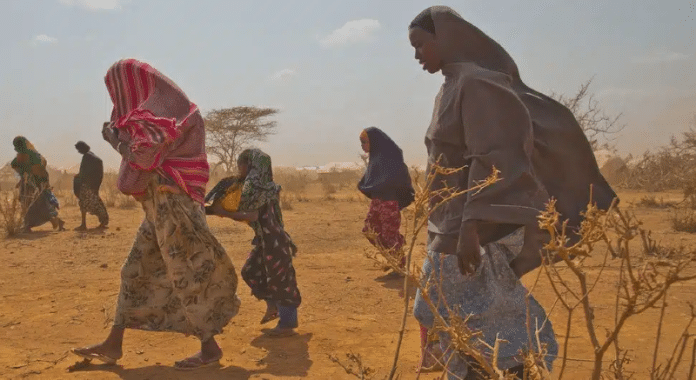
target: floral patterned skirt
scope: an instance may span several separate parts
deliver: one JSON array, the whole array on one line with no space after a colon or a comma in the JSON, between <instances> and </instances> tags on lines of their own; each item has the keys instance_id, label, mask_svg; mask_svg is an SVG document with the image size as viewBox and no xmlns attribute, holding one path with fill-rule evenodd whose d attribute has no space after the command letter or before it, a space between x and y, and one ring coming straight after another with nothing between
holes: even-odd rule
<instances>
[{"instance_id":1,"label":"floral patterned skirt","mask_svg":"<svg viewBox=\"0 0 696 380\"><path fill-rule=\"evenodd\" d=\"M80 185L78 202L81 212L89 213L98 217L99 223L106 226L109 222L109 216L106 208L98 192L89 187L85 182Z\"/></svg>"},{"instance_id":2,"label":"floral patterned skirt","mask_svg":"<svg viewBox=\"0 0 696 380\"><path fill-rule=\"evenodd\" d=\"M375 245L378 243L383 247L397 252L405 244L404 236L400 233L401 217L398 201L385 201L378 199L372 199L368 213L365 220L365 224L362 233L372 231L376 236L376 240L367 237L371 244Z\"/></svg>"},{"instance_id":3,"label":"floral patterned skirt","mask_svg":"<svg viewBox=\"0 0 696 380\"><path fill-rule=\"evenodd\" d=\"M158 189L159 183L155 179L148 188L148 197L142 204L146 217L139 229L129 255L121 270L121 285L113 326L154 331L173 331L195 336L204 341L220 333L238 311L241 303L236 294L238 279L232 262L221 245L209 230L202 207L185 194L162 193Z\"/></svg>"}]
</instances>

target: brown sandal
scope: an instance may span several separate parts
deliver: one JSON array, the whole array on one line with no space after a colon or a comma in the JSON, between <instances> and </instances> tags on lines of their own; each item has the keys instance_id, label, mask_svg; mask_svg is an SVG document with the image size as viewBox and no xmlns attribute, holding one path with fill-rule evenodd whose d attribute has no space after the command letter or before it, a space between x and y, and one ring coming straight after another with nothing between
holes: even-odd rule
<instances>
[{"instance_id":1,"label":"brown sandal","mask_svg":"<svg viewBox=\"0 0 696 380\"><path fill-rule=\"evenodd\" d=\"M279 315L277 310L267 310L260 322L260 324L264 324L276 319L278 319Z\"/></svg>"}]
</instances>

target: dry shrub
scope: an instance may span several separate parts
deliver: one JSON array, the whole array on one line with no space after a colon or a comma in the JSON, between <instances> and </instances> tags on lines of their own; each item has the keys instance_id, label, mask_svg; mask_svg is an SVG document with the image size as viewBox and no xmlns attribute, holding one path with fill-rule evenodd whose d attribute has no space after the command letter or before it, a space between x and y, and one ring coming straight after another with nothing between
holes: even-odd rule
<instances>
[{"instance_id":1,"label":"dry shrub","mask_svg":"<svg viewBox=\"0 0 696 380\"><path fill-rule=\"evenodd\" d=\"M123 209L131 209L137 207L138 203L132 196L130 196L122 194L118 194L117 196L118 202L118 208Z\"/></svg>"},{"instance_id":2,"label":"dry shrub","mask_svg":"<svg viewBox=\"0 0 696 380\"><path fill-rule=\"evenodd\" d=\"M107 208L112 208L117 206L118 197L121 193L117 190L117 182L118 174L115 172L105 172L100 190L100 196L104 203Z\"/></svg>"},{"instance_id":3,"label":"dry shrub","mask_svg":"<svg viewBox=\"0 0 696 380\"><path fill-rule=\"evenodd\" d=\"M630 378L633 374L624 367L633 360L629 356L629 350L619 344L623 328L629 319L661 305L661 315L657 323L657 333L645 334L656 341L650 368L651 379L673 379L682 360L685 347L693 337L688 332L696 316L692 307L691 317L685 325L684 334L674 342L667 342L674 348L674 355L665 363L657 363L657 357L662 341L661 330L667 305L667 295L672 285L695 280L696 276L689 275L693 270L696 253L683 248L671 249L661 246L650 237L650 232L642 228L642 223L633 215L617 208L615 203L608 211L600 210L589 204L580 231L580 241L570 245L565 224L560 223L559 215L555 209L555 201L551 201L540 217L540 225L551 237L545 247L546 257L543 272L548 278L559 302L567 313L567 320L559 378L563 377L568 358L569 338L572 334L574 311L582 313L586 323L584 327L593 348L594 357L590 358L593 364L591 379L597 380L601 378L616 379ZM593 293L606 269L618 269L618 281L612 291L617 301L613 307L614 321L610 326L600 325L594 317L595 309L592 303ZM584 261L595 254L597 246L606 247L600 271L591 278ZM604 358L610 351L614 351L614 357L607 368ZM565 265L548 265L552 257L560 258ZM638 238L643 250L632 249L631 241ZM570 269L570 275L564 275L559 271L559 267ZM609 256L618 262L618 268L608 263ZM656 252L671 254L654 257ZM598 290L604 292L610 291L606 287ZM612 270L611 279L617 275Z\"/></svg>"},{"instance_id":4,"label":"dry shrub","mask_svg":"<svg viewBox=\"0 0 696 380\"><path fill-rule=\"evenodd\" d=\"M693 194L696 187L696 131L693 126L689 131L683 132L681 138L672 137L670 144L660 148L655 152L646 151L642 157L632 164L628 165L627 175L621 186L631 189L643 189L649 191L680 190L684 191L686 197L688 192ZM692 123L696 128L696 120Z\"/></svg>"},{"instance_id":5,"label":"dry shrub","mask_svg":"<svg viewBox=\"0 0 696 380\"><path fill-rule=\"evenodd\" d=\"M334 193L340 190L348 188L354 188L363 176L363 170L338 170L334 168L330 171L321 173L318 173L318 179L324 189L325 193Z\"/></svg>"},{"instance_id":6,"label":"dry shrub","mask_svg":"<svg viewBox=\"0 0 696 380\"><path fill-rule=\"evenodd\" d=\"M111 190L113 189L109 189L106 191L101 191L101 197L104 203L107 208L112 208L116 206L116 201L118 196L118 192Z\"/></svg>"},{"instance_id":7,"label":"dry shrub","mask_svg":"<svg viewBox=\"0 0 696 380\"><path fill-rule=\"evenodd\" d=\"M677 209L671 214L669 219L673 229L679 232L696 233L696 214L693 210L685 209Z\"/></svg>"},{"instance_id":8,"label":"dry shrub","mask_svg":"<svg viewBox=\"0 0 696 380\"><path fill-rule=\"evenodd\" d=\"M336 194L338 190L336 185L332 183L323 181L322 183L321 181L322 187L322 189L324 196L325 199L333 198L333 194Z\"/></svg>"},{"instance_id":9,"label":"dry shrub","mask_svg":"<svg viewBox=\"0 0 696 380\"><path fill-rule=\"evenodd\" d=\"M55 196L60 199L61 207L73 207L78 206L79 202L78 198L73 194L72 190L57 190L53 192Z\"/></svg>"},{"instance_id":10,"label":"dry shrub","mask_svg":"<svg viewBox=\"0 0 696 380\"><path fill-rule=\"evenodd\" d=\"M640 199L640 201L635 205L639 207L654 208L669 208L677 206L677 202L671 201L665 201L662 197L658 200L655 196L645 196Z\"/></svg>"},{"instance_id":11,"label":"dry shrub","mask_svg":"<svg viewBox=\"0 0 696 380\"><path fill-rule=\"evenodd\" d=\"M549 234L550 238L544 248L544 263L536 276L546 276L557 299L548 315L565 311L567 317L565 331L556 334L562 349L555 363L559 369L554 378L563 379L569 360L585 362L592 368L591 379L628 379L647 370L651 379L660 380L691 377L696 367L696 342L690 330L696 318L696 311L690 303L691 314L685 319L681 336L666 342L661 332L668 306L666 301L672 285L693 282L696 252L683 247L673 248L660 245L634 216L617 208L615 203L606 212L588 204L578 241L573 245L555 207L555 201L551 201L539 218L539 226ZM412 212L404 213L406 226L412 226L406 233L407 244L402 248L407 258L406 268L401 268L397 257L390 250L377 246L376 252L367 251L369 257L404 275L404 310L393 362L387 380L396 378L400 350L408 314L410 287L414 285L420 289L422 297L435 317L435 330L447 333L451 338L453 349L466 355L478 365L485 379L510 379L510 375L496 367L495 358L483 354L481 344L475 338L479 332L470 330L464 320L451 313L452 318L445 318L438 313L438 308L428 296L429 292L418 267L410 265L419 232L427 225L428 218L433 209L463 193L450 189L443 189L434 194L426 191L434 177L432 173L426 177L426 186L418 188ZM629 349L621 345L622 330L633 317L655 309L660 309L660 317L643 336L654 341L652 361L647 358L631 358ZM542 348L538 353L531 348L525 357L525 379L552 379L543 359L546 354ZM593 304L595 293L611 292L617 302L608 308L614 317L613 322L605 323L595 318L595 313L600 311ZM584 358L569 357L569 338L582 333L574 330L582 330L592 346L592 356ZM374 378L359 356L350 353L347 364L332 356L348 373L359 378ZM538 328L527 321L531 339L538 335ZM586 264L587 259L597 254L601 266ZM672 354L663 362L658 362L658 353L667 351ZM426 207L433 196L444 200L431 208ZM453 174L457 170L434 167L435 172ZM479 187L485 186L497 180L497 171ZM639 371L626 369L630 363L641 366ZM603 278L614 286L598 286ZM497 352L500 340L487 350ZM682 372L689 372L688 377L679 377L680 364ZM554 265L552 258L562 260ZM575 318L577 313L583 314L582 318Z\"/></svg>"},{"instance_id":12,"label":"dry shrub","mask_svg":"<svg viewBox=\"0 0 696 380\"><path fill-rule=\"evenodd\" d=\"M0 192L0 214L2 217L2 228L4 229L6 236L10 237L15 235L20 232L23 226L23 216L24 214L18 191L10 191Z\"/></svg>"},{"instance_id":13,"label":"dry shrub","mask_svg":"<svg viewBox=\"0 0 696 380\"><path fill-rule=\"evenodd\" d=\"M302 171L291 168L275 168L273 174L274 182L282 186L283 190L291 193L304 194L308 185L313 181L311 175L306 171Z\"/></svg>"},{"instance_id":14,"label":"dry shrub","mask_svg":"<svg viewBox=\"0 0 696 380\"><path fill-rule=\"evenodd\" d=\"M280 197L280 205L282 210L292 210L293 208L293 203L292 199L289 195L285 194L281 194Z\"/></svg>"}]
</instances>

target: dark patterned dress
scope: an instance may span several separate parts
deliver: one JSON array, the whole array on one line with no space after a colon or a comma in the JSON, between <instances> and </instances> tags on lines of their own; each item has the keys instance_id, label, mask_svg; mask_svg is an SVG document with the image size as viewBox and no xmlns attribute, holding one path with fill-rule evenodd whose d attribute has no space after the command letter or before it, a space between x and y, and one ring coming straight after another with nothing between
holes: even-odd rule
<instances>
[{"instance_id":1,"label":"dark patterned dress","mask_svg":"<svg viewBox=\"0 0 696 380\"><path fill-rule=\"evenodd\" d=\"M297 250L290 237L283 228L276 213L275 208L269 204L259 209L259 220L251 225L256 233L252 242L254 246L241 272L242 277L251 289L253 295L260 300L264 300L276 302L282 306L298 308L301 303L301 296L297 284L295 270L291 261Z\"/></svg>"},{"instance_id":2,"label":"dark patterned dress","mask_svg":"<svg viewBox=\"0 0 696 380\"><path fill-rule=\"evenodd\" d=\"M108 225L109 221L109 216L106 208L97 191L93 190L87 183L80 183L78 202L81 212L85 212L97 216L101 225Z\"/></svg>"}]
</instances>

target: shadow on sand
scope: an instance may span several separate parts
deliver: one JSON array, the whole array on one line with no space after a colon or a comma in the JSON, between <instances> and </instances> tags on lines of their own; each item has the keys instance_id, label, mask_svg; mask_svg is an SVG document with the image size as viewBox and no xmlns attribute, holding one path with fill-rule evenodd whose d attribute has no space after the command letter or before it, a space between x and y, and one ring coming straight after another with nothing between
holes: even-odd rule
<instances>
[{"instance_id":1,"label":"shadow on sand","mask_svg":"<svg viewBox=\"0 0 696 380\"><path fill-rule=\"evenodd\" d=\"M95 378L100 378L97 372L110 372L125 380L174 380L197 379L247 379L256 374L261 375L266 374L281 377L290 376L306 377L313 362L309 359L308 344L312 337L312 332L288 337L275 338L262 335L252 340L251 345L258 348L263 348L266 352L266 356L258 361L258 368L252 370L232 365L224 366L220 365L191 370L178 370L174 367L160 364L136 368L125 368L119 365L90 364L74 372L95 372ZM225 362L224 358L221 362Z\"/></svg>"},{"instance_id":2,"label":"shadow on sand","mask_svg":"<svg viewBox=\"0 0 696 380\"><path fill-rule=\"evenodd\" d=\"M400 275L397 275L392 272L375 278L375 282L376 281L382 284L382 286L388 289L397 290L400 296L403 296L404 284L404 277ZM417 287L413 284L409 284L409 298L414 299Z\"/></svg>"}]
</instances>

